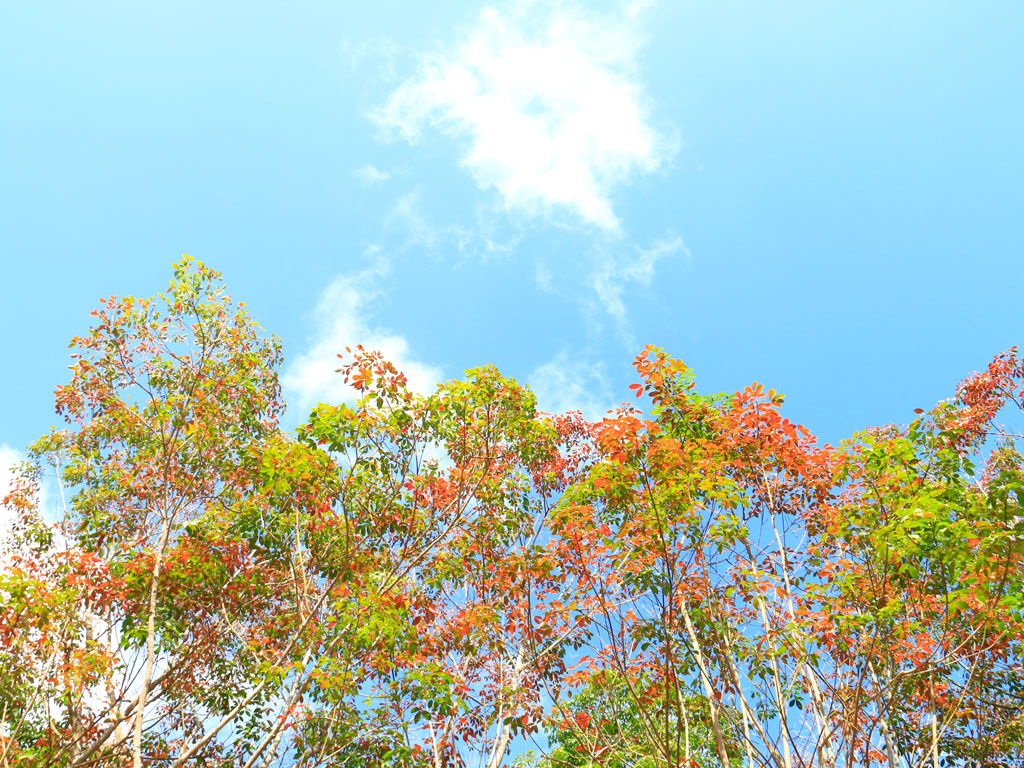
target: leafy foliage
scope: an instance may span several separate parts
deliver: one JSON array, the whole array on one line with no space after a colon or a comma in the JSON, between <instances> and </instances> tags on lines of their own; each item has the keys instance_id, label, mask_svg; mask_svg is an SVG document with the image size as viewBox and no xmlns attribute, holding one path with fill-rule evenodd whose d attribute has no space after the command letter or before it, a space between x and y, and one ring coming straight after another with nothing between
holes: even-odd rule
<instances>
[{"instance_id":1,"label":"leafy foliage","mask_svg":"<svg viewBox=\"0 0 1024 768\"><path fill-rule=\"evenodd\" d=\"M164 295L105 300L88 335L74 339L70 381L55 392L66 425L39 440L7 499L17 522L0 555L0 759L10 766L461 766L523 764L649 768L693 766L1016 765L1024 758L1024 519L1020 507L1024 476L1014 434L998 422L1024 404L1024 364L1013 349L961 384L954 398L902 425L868 429L833 448L782 416L783 396L755 384L737 393L702 394L689 368L653 346L637 357L635 393L647 410L624 405L596 424L570 414L540 414L530 390L487 366L421 395L378 353L357 348L342 353L339 372L359 394L354 402L318 405L293 436L280 428L279 348L224 291L216 272L185 257ZM57 515L36 506L38 483L53 479L65 501Z\"/></svg>"}]
</instances>

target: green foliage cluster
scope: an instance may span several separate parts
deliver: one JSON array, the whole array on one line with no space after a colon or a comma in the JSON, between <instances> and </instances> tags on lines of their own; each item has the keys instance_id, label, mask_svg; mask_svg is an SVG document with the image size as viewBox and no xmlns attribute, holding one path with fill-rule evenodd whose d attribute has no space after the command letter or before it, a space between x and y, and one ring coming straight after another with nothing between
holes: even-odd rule
<instances>
[{"instance_id":1,"label":"green foliage cluster","mask_svg":"<svg viewBox=\"0 0 1024 768\"><path fill-rule=\"evenodd\" d=\"M832 448L783 416L783 396L755 384L737 393L703 394L685 364L650 346L637 359L634 392L647 410L623 406L596 423L575 414L540 414L531 391L489 366L423 394L410 391L404 375L375 351L345 350L339 371L354 393L348 402L319 404L293 435L281 428L280 347L227 295L216 272L185 257L166 292L149 299L107 298L87 335L72 340L72 376L55 394L65 425L38 440L6 499L16 523L0 549L0 765L44 768L348 766L643 768L1019 765L1024 758L1024 466L1005 418L1019 417L1024 397L1024 364L1012 349L960 384L953 398L901 425L869 429ZM44 474L64 499L56 518L35 503Z\"/></svg>"}]
</instances>

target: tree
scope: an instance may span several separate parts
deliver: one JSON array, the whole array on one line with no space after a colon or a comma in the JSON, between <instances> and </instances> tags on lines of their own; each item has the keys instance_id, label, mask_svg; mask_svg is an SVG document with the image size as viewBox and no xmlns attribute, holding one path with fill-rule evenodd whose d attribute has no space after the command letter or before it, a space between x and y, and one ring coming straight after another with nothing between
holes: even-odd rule
<instances>
[{"instance_id":1,"label":"tree","mask_svg":"<svg viewBox=\"0 0 1024 768\"><path fill-rule=\"evenodd\" d=\"M651 398L651 419L632 409L622 409L596 429L602 456L586 481L573 488L560 533L576 545L579 571L600 611L592 657L580 673L582 681L611 668L627 683L628 697L642 710L647 688L630 681L658 680L664 709L675 713L663 718L660 765L684 764L707 745L689 724L688 705L697 694L707 705L707 730L719 765L789 765L804 761L805 745L791 726L790 711L809 692L811 710L823 718L805 645L792 641L792 595L802 588L806 565L793 549L792 526L830 504L837 464L832 449L817 447L811 434L779 416L780 397L755 385L735 395L699 395L689 368L651 347L635 363L643 381L634 390ZM683 737L675 748L680 723Z\"/></svg>"},{"instance_id":2,"label":"tree","mask_svg":"<svg viewBox=\"0 0 1024 768\"><path fill-rule=\"evenodd\" d=\"M837 449L817 445L811 433L781 417L782 396L755 385L733 395L700 395L689 368L650 347L636 361L642 380L634 389L651 400L651 417L624 408L594 429L601 456L585 480L570 490L552 528L575 550L566 554L599 611L586 657L571 680L590 685L610 669L624 685L620 692L638 713L650 699L649 681L660 682L663 713L673 701L681 703L666 722L660 748L651 717L649 743L665 766L693 760L683 702L693 701L694 687L707 703L709 731L721 766L738 764L729 738L737 733L746 765L779 766L886 763L891 766L922 766L960 759L980 764L1012 764L1021 757L1021 561L1020 455L1007 443L992 450L984 478L974 481L973 459L1005 403L1021 403L1023 368L1012 351L960 386L957 398L906 426L868 430ZM606 746L589 741L587 758L596 761ZM682 729L684 761L670 745Z\"/></svg>"},{"instance_id":3,"label":"tree","mask_svg":"<svg viewBox=\"0 0 1024 768\"><path fill-rule=\"evenodd\" d=\"M292 574L261 554L249 539L236 535L247 516L271 509L264 474L284 456L309 479L302 499L315 498L317 457L283 445L275 420L282 407L275 370L281 355L276 340L262 338L242 307L231 304L211 270L186 258L178 264L168 292L152 299L110 298L95 314L96 324L88 335L72 340L72 381L56 390L57 409L70 425L43 438L31 450L37 461L52 466L69 504L65 507L54 558L61 566L34 578L36 614L18 616L15 635L34 638L39 658L56 661L59 673L24 681L13 698L23 710L9 712L5 760L40 765L145 764L178 764L196 754L226 757L231 748L217 737L249 718L250 727L268 714L270 697L279 693L282 673L299 657L302 622L295 614ZM247 743L235 733L233 749Z\"/></svg>"},{"instance_id":4,"label":"tree","mask_svg":"<svg viewBox=\"0 0 1024 768\"><path fill-rule=\"evenodd\" d=\"M915 419L907 427L867 430L845 446L844 488L835 513L812 542L832 569L806 606L806 617L835 668L837 714L852 747L856 723L876 725L882 741L875 755L890 765L935 765L959 760L974 765L1012 765L1021 760L1024 711L1022 682L1024 518L1020 506L1023 479L1021 457L995 418L1009 402L1020 409L1024 369L1012 349L959 386L956 398ZM977 477L975 461L988 439L1001 438L988 452L984 473ZM860 750L867 749L869 731L860 738Z\"/></svg>"},{"instance_id":5,"label":"tree","mask_svg":"<svg viewBox=\"0 0 1024 768\"><path fill-rule=\"evenodd\" d=\"M340 469L342 491L335 506L346 519L372 579L360 586L376 608L368 614L367 631L373 633L360 668L363 695L344 698L336 694L335 675L326 674L312 696L316 703L304 744L332 754L352 744L352 714L362 721L356 730L373 735L366 748L391 743L388 761L425 761L436 767L472 764L502 765L513 735L539 729L543 688L564 673L563 652L581 631L561 599L564 573L549 540L546 522L554 504L585 462L588 427L577 417L553 418L537 413L532 394L491 367L467 372L467 380L443 383L432 396L417 396L408 391L403 377L377 355L357 349L343 371L362 396L354 407L319 405L302 431L304 441L329 451ZM324 668L350 670L353 664L323 657Z\"/></svg>"},{"instance_id":6,"label":"tree","mask_svg":"<svg viewBox=\"0 0 1024 768\"><path fill-rule=\"evenodd\" d=\"M694 690L684 697L667 700L665 694L666 687L662 681L636 678L627 680L612 671L593 675L590 683L552 714L547 727L551 753L541 764L544 768L604 766L608 768L660 768L665 765L710 768L720 764L710 718L709 700ZM727 748L730 759L738 765L743 761L739 739L729 738ZM729 725L735 727L738 713L727 711L722 714Z\"/></svg>"}]
</instances>

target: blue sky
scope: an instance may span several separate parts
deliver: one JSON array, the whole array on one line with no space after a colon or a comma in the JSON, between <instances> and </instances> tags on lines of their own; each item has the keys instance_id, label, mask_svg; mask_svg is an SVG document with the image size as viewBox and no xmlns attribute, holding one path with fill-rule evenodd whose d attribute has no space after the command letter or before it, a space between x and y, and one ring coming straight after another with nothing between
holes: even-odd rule
<instances>
[{"instance_id":1,"label":"blue sky","mask_svg":"<svg viewBox=\"0 0 1024 768\"><path fill-rule=\"evenodd\" d=\"M157 293L167 285L171 263L186 251L223 272L229 288L285 346L284 382L295 420L315 401L346 396L332 372L335 352L352 343L382 346L423 387L487 362L533 386L547 408L581 407L592 417L629 397L630 362L644 344L656 343L693 365L705 390L737 389L755 379L788 394L788 414L831 442L872 424L906 421L913 407L930 405L998 352L1021 341L1024 83L1024 5L1014 2L534 2L176 2L7 3L0 6L0 320L3 361L0 449L5 459L53 425L52 389L66 378L67 340L85 330L100 295Z\"/></svg>"}]
</instances>

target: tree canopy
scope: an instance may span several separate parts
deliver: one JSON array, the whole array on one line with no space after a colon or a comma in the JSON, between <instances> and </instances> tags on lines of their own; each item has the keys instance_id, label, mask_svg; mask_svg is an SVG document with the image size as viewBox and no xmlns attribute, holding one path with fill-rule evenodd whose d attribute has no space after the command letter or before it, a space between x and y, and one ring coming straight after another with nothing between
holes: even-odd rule
<instances>
[{"instance_id":1,"label":"tree canopy","mask_svg":"<svg viewBox=\"0 0 1024 768\"><path fill-rule=\"evenodd\" d=\"M577 413L543 414L529 389L486 365L422 394L411 391L403 374L372 349L339 349L339 372L359 395L353 402L319 404L293 433L281 427L280 348L225 291L216 271L185 257L163 295L105 299L86 335L73 339L70 380L55 391L63 426L38 439L5 502L17 516L0 558L0 763L4 766L419 766L442 767L522 765L624 768L1020 765L1024 758L1024 516L1021 512L1024 464L1003 421L1024 405L1024 363L1013 348L961 383L946 401L909 415L908 424L869 428L832 447L784 416L783 396L756 383L736 393L702 393L687 365L652 346L636 357L635 399L594 423ZM39 483L55 482L61 503L56 515L37 506Z\"/></svg>"}]
</instances>

